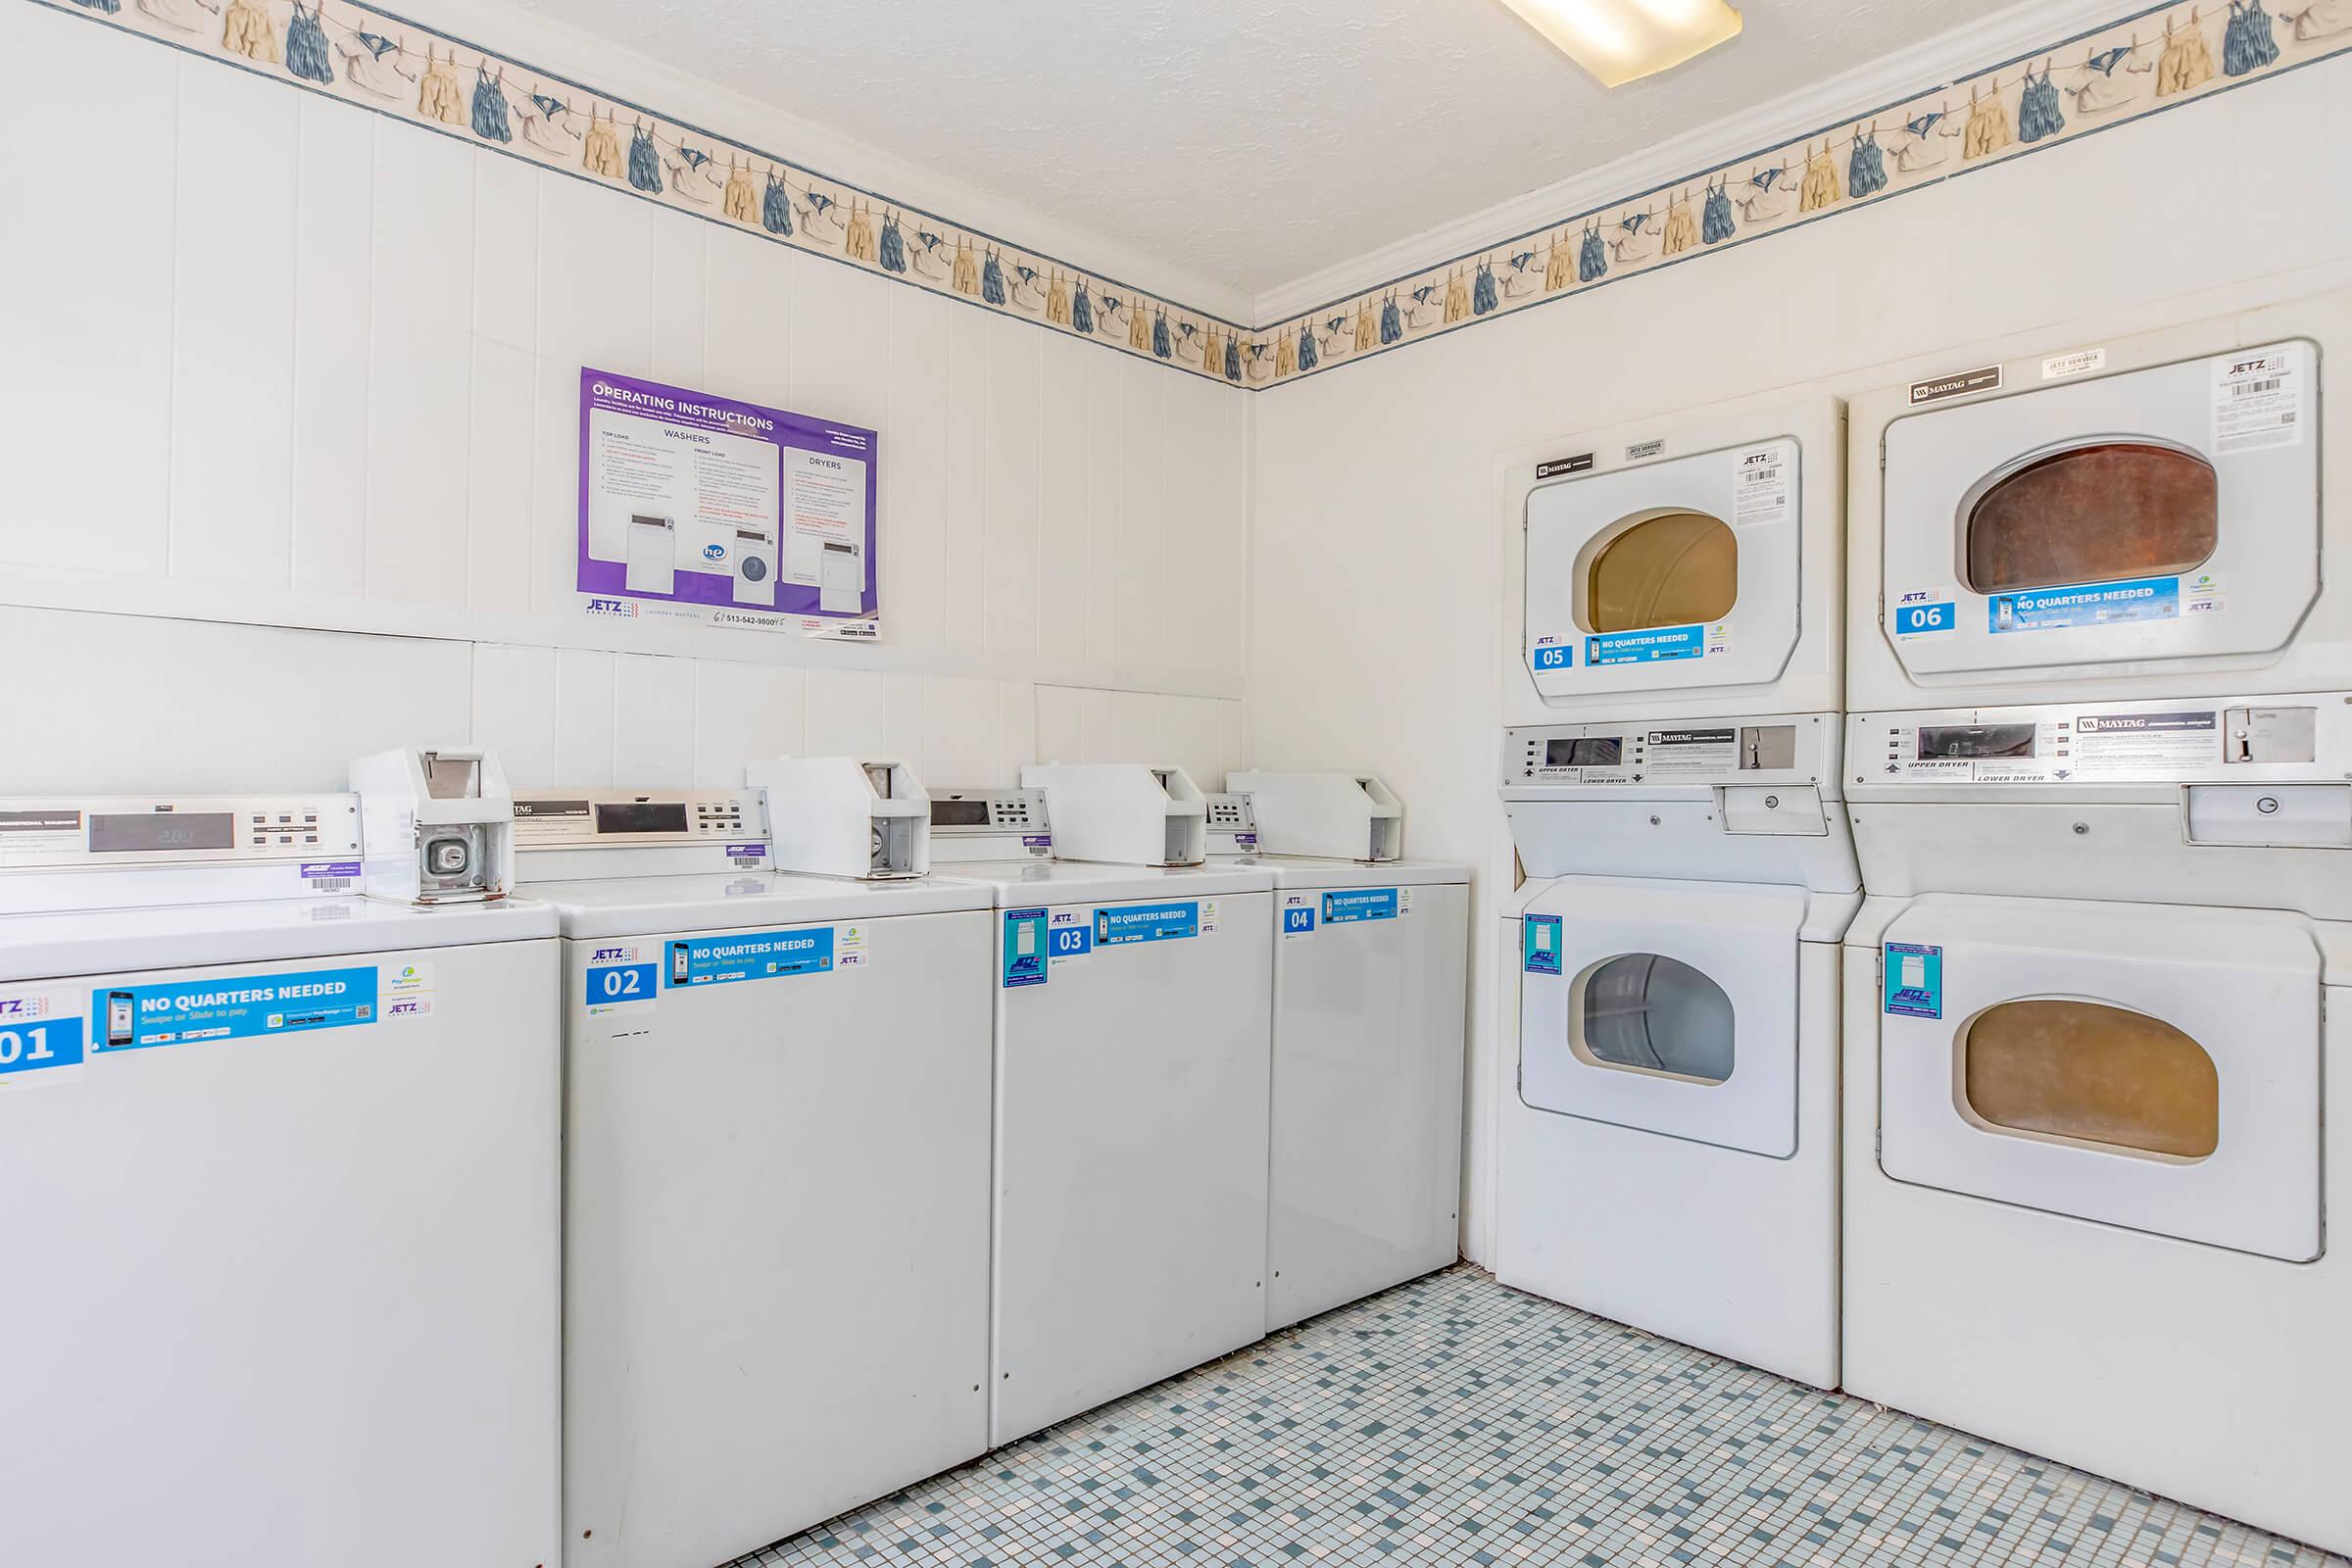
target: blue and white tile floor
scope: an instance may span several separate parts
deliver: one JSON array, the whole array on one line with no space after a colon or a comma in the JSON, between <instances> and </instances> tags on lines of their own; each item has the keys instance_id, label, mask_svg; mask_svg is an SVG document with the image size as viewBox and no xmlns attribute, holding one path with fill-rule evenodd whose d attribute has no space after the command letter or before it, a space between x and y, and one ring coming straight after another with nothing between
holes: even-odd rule
<instances>
[{"instance_id":1,"label":"blue and white tile floor","mask_svg":"<svg viewBox=\"0 0 2352 1568\"><path fill-rule=\"evenodd\" d=\"M1702 1563L1750 1568L1948 1564L1974 1568L2260 1565L2264 1568L2352 1568L2342 1558L1867 1402L1826 1394L1513 1291L1463 1265L1336 1311L742 1559L741 1563L1000 1568L1016 1564L1282 1568L1290 1564L1565 1564L1588 1568Z\"/></svg>"}]
</instances>

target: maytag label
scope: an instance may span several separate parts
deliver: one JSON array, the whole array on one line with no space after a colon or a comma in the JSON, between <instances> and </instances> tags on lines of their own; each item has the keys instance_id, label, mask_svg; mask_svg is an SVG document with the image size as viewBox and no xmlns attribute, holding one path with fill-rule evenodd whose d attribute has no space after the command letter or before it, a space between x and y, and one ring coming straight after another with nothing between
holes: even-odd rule
<instances>
[{"instance_id":1,"label":"maytag label","mask_svg":"<svg viewBox=\"0 0 2352 1568\"><path fill-rule=\"evenodd\" d=\"M1537 465L1536 477L1540 480L1589 470L1594 466L1595 454L1588 453L1541 462Z\"/></svg>"},{"instance_id":2,"label":"maytag label","mask_svg":"<svg viewBox=\"0 0 2352 1568\"><path fill-rule=\"evenodd\" d=\"M1913 406L1987 390L1998 389L2002 384L2002 369L1999 364L1979 368L1914 382L1909 387L1909 403Z\"/></svg>"}]
</instances>

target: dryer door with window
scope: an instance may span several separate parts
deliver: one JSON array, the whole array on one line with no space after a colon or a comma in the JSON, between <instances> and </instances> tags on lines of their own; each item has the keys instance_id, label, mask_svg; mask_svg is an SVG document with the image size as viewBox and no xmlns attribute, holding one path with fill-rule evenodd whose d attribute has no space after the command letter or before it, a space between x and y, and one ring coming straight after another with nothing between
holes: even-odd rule
<instances>
[{"instance_id":1,"label":"dryer door with window","mask_svg":"<svg viewBox=\"0 0 2352 1568\"><path fill-rule=\"evenodd\" d=\"M1798 932L1809 904L1803 889L1744 885L1578 879L1556 883L1527 904L1523 927L1528 943L1559 951L1555 973L1547 956L1522 966L1519 1095L1530 1107L1778 1158L1789 1157L1796 1146Z\"/></svg>"},{"instance_id":2,"label":"dryer door with window","mask_svg":"<svg viewBox=\"0 0 2352 1568\"><path fill-rule=\"evenodd\" d=\"M1884 629L1907 672L1927 681L2125 662L2184 670L2207 659L2244 660L2285 648L2320 591L2319 352L2301 339L1909 415L1887 426L1884 441Z\"/></svg>"},{"instance_id":3,"label":"dryer door with window","mask_svg":"<svg viewBox=\"0 0 2352 1568\"><path fill-rule=\"evenodd\" d=\"M1578 703L1592 696L1767 684L1781 676L1794 651L1800 625L1801 441L1788 434L1735 447L1557 481L1531 491L1526 508L1524 655L1537 689L1548 703Z\"/></svg>"},{"instance_id":4,"label":"dryer door with window","mask_svg":"<svg viewBox=\"0 0 2352 1568\"><path fill-rule=\"evenodd\" d=\"M1888 926L1880 958L1880 1162L1888 1178L2295 1262L2321 1253L2321 958L2308 921L2295 914L2171 906L1938 896L1921 899Z\"/></svg>"}]
</instances>

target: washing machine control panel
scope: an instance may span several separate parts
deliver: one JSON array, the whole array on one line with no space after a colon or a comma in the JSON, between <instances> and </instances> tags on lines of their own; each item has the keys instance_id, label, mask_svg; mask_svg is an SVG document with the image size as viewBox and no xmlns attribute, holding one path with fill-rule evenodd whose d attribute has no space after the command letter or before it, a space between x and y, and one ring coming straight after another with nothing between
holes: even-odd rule
<instances>
[{"instance_id":1,"label":"washing machine control panel","mask_svg":"<svg viewBox=\"0 0 2352 1568\"><path fill-rule=\"evenodd\" d=\"M0 799L0 869L68 870L148 865L174 866L297 860L356 860L361 849L361 818L358 798L347 794L295 796L112 797Z\"/></svg>"},{"instance_id":2,"label":"washing machine control panel","mask_svg":"<svg viewBox=\"0 0 2352 1568\"><path fill-rule=\"evenodd\" d=\"M1516 727L1505 730L1499 780L1504 789L1561 785L1630 787L1733 784L1810 784L1836 776L1838 731L1835 715L1797 714L1719 719L1632 720Z\"/></svg>"},{"instance_id":3,"label":"washing machine control panel","mask_svg":"<svg viewBox=\"0 0 2352 1568\"><path fill-rule=\"evenodd\" d=\"M1207 853L1210 857L1255 855L1258 850L1258 835L1250 796L1237 793L1213 793L1204 795Z\"/></svg>"},{"instance_id":4,"label":"washing machine control panel","mask_svg":"<svg viewBox=\"0 0 2352 1568\"><path fill-rule=\"evenodd\" d=\"M931 790L931 846L933 861L1049 858L1052 853L1052 833L1043 790L1015 789L947 790Z\"/></svg>"},{"instance_id":5,"label":"washing machine control panel","mask_svg":"<svg viewBox=\"0 0 2352 1568\"><path fill-rule=\"evenodd\" d=\"M2352 694L2302 693L2171 700L1991 707L1849 715L1848 755L1852 786L1922 787L2031 785L2093 792L2101 785L2217 782L2343 783L2352 777Z\"/></svg>"},{"instance_id":6,"label":"washing machine control panel","mask_svg":"<svg viewBox=\"0 0 2352 1568\"><path fill-rule=\"evenodd\" d=\"M544 796L518 797L513 805L517 849L642 847L765 841L768 829L757 790L592 791L570 790Z\"/></svg>"}]
</instances>

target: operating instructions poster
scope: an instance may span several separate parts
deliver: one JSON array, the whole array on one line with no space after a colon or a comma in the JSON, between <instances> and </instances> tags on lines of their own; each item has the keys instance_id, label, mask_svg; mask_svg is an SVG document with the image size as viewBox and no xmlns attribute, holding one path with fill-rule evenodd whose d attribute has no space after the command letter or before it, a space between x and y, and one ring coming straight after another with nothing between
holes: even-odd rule
<instances>
[{"instance_id":1,"label":"operating instructions poster","mask_svg":"<svg viewBox=\"0 0 2352 1568\"><path fill-rule=\"evenodd\" d=\"M875 569L877 435L871 430L591 368L582 368L580 398L580 462L576 586L589 615L662 620L859 641L878 641L880 621Z\"/></svg>"}]
</instances>

